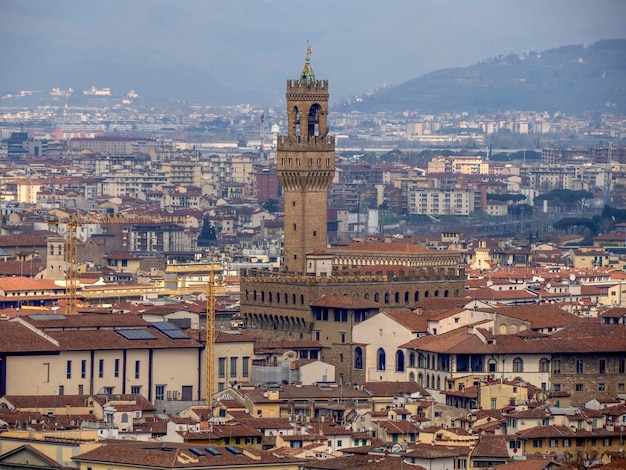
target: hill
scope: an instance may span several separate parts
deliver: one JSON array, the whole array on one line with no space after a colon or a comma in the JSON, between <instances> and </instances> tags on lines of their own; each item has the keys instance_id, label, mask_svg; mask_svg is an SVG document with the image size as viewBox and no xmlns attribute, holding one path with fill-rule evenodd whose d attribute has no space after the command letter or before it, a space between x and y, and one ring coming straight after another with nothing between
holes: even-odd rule
<instances>
[{"instance_id":1,"label":"hill","mask_svg":"<svg viewBox=\"0 0 626 470\"><path fill-rule=\"evenodd\" d=\"M588 46L578 45L566 46L541 52L502 55L468 67L439 70L399 85L384 89L338 106L339 110L355 110L368 112L413 110L422 113L459 112L487 113L505 110L518 110L578 113L590 111L613 111L622 113L626 111L626 38L600 41Z\"/></svg>"}]
</instances>

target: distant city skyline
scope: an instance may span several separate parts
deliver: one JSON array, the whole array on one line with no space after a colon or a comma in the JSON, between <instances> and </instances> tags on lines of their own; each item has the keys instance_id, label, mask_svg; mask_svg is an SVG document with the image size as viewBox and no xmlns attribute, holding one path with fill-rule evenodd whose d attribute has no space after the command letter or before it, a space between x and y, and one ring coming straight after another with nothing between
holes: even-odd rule
<instances>
[{"instance_id":1,"label":"distant city skyline","mask_svg":"<svg viewBox=\"0 0 626 470\"><path fill-rule=\"evenodd\" d=\"M310 40L313 51L312 64L317 77L331 80L331 100L335 101L383 86L399 84L440 68L463 67L501 54L544 50L571 44L589 44L599 40L625 37L626 2L619 0L557 0L551 1L529 0L525 2L478 0L471 2L456 0L430 1L396 0L389 4L371 0L357 0L304 2L281 0L241 0L233 1L110 0L95 3L72 0L4 0L0 5L0 57L4 70L0 85L0 93L41 87L110 86L118 93L134 89L146 96L168 98L179 97L192 101L231 104L246 102L263 105L272 104L284 97L283 80L298 77L306 54L306 40Z\"/></svg>"}]
</instances>

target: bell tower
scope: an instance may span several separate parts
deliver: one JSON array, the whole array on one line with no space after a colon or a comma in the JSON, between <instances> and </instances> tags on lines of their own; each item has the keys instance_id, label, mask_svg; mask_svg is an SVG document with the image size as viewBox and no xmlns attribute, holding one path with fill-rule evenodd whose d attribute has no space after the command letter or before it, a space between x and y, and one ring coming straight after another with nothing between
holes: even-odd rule
<instances>
[{"instance_id":1,"label":"bell tower","mask_svg":"<svg viewBox=\"0 0 626 470\"><path fill-rule=\"evenodd\" d=\"M335 142L333 136L329 136L327 123L329 94L327 80L316 80L310 61L312 49L308 46L305 64L299 79L287 81L286 101L287 105L287 135L279 135L277 146L277 175L283 189L284 197L284 240L283 263L285 271L301 274L306 274L306 254L314 250L324 250L327 246L327 192L333 180L335 172Z\"/></svg>"}]
</instances>

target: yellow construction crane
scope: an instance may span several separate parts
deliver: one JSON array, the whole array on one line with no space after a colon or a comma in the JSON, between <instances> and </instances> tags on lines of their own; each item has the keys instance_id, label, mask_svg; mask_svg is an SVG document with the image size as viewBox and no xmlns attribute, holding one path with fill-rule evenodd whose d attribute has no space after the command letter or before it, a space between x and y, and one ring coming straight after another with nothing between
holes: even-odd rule
<instances>
[{"instance_id":1,"label":"yellow construction crane","mask_svg":"<svg viewBox=\"0 0 626 470\"><path fill-rule=\"evenodd\" d=\"M207 283L206 302L206 321L205 332L206 336L205 340L206 354L206 370L207 374L206 385L206 404L209 409L212 409L212 398L214 383L215 339L215 279L213 267L211 267L209 278Z\"/></svg>"},{"instance_id":2,"label":"yellow construction crane","mask_svg":"<svg viewBox=\"0 0 626 470\"><path fill-rule=\"evenodd\" d=\"M48 221L49 224L59 224L64 223L66 226L64 250L65 275L66 293L65 297L66 303L66 314L74 316L77 312L77 289L78 285L77 252L77 228L86 224L98 224L102 225L119 224L171 223L181 224L186 222L187 218L183 216L141 215L120 215L84 213L74 213L65 219Z\"/></svg>"}]
</instances>

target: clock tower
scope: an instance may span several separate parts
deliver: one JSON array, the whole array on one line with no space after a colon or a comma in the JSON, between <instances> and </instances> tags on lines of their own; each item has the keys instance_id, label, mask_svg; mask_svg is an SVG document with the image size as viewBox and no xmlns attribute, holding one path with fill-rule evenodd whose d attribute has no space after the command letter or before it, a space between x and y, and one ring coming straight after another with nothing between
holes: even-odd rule
<instances>
[{"instance_id":1,"label":"clock tower","mask_svg":"<svg viewBox=\"0 0 626 470\"><path fill-rule=\"evenodd\" d=\"M277 146L277 175L283 189L284 197L284 239L283 264L285 271L300 274L306 274L306 256L308 252L327 249L327 192L333 180L335 172L335 144L334 137L328 135L328 81L316 79L310 61L311 49L309 46L307 53L305 64L299 79L287 81L286 101L287 105L287 135L279 135Z\"/></svg>"}]
</instances>

